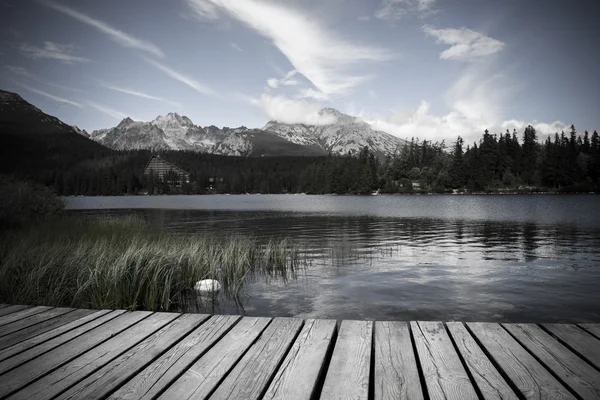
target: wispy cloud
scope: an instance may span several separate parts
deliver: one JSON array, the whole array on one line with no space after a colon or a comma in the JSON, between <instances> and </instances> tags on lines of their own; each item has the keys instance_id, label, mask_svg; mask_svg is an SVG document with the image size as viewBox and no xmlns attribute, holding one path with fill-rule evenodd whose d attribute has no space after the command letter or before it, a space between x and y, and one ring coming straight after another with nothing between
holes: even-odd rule
<instances>
[{"instance_id":1,"label":"wispy cloud","mask_svg":"<svg viewBox=\"0 0 600 400\"><path fill-rule=\"evenodd\" d=\"M187 0L190 6L198 16L207 19L217 19L223 14L242 22L270 40L288 59L297 71L302 74L321 91L327 94L345 94L353 87L365 81L368 77L352 75L349 71L350 67L362 61L382 61L391 59L392 55L389 51L376 46L357 45L338 37L318 24L317 20L284 4L272 2L261 2L254 0Z\"/></svg>"},{"instance_id":2,"label":"wispy cloud","mask_svg":"<svg viewBox=\"0 0 600 400\"><path fill-rule=\"evenodd\" d=\"M107 106L90 101L85 102L90 106L116 119L120 120L124 119L128 117L132 118L133 120L137 120L137 119L127 115L117 110L111 108Z\"/></svg>"},{"instance_id":3,"label":"wispy cloud","mask_svg":"<svg viewBox=\"0 0 600 400\"><path fill-rule=\"evenodd\" d=\"M334 115L320 113L322 108L318 103L310 103L304 100L298 100L290 99L284 96L272 96L268 94L262 94L261 98L252 100L253 104L259 106L267 118L284 123L291 124L328 125L337 121Z\"/></svg>"},{"instance_id":4,"label":"wispy cloud","mask_svg":"<svg viewBox=\"0 0 600 400\"><path fill-rule=\"evenodd\" d=\"M80 93L82 90L54 83L41 78L25 69L25 68L20 66L4 65L3 69L17 76L45 85L57 88L63 90L71 91Z\"/></svg>"},{"instance_id":5,"label":"wispy cloud","mask_svg":"<svg viewBox=\"0 0 600 400\"><path fill-rule=\"evenodd\" d=\"M275 78L271 78L267 80L267 85L271 88L276 88L282 86L294 86L298 85L298 81L294 79L290 79L295 75L296 75L298 71L294 70L288 72L283 78L279 79Z\"/></svg>"},{"instance_id":6,"label":"wispy cloud","mask_svg":"<svg viewBox=\"0 0 600 400\"><path fill-rule=\"evenodd\" d=\"M57 44L57 43L46 41L48 42L44 42L44 47L42 48L25 43L20 46L19 50L21 54L29 58L36 59L55 59L66 63L81 62L89 62L90 60L84 57L75 56L71 54L76 47L72 45Z\"/></svg>"},{"instance_id":7,"label":"wispy cloud","mask_svg":"<svg viewBox=\"0 0 600 400\"><path fill-rule=\"evenodd\" d=\"M150 59L143 57L146 61L170 77L185 84L203 95L207 95L216 96L217 94L215 91L206 85L194 79L172 69L162 64Z\"/></svg>"},{"instance_id":8,"label":"wispy cloud","mask_svg":"<svg viewBox=\"0 0 600 400\"><path fill-rule=\"evenodd\" d=\"M139 91L133 90L126 88L122 88L112 85L106 84L102 84L104 88L138 97L148 99L159 101L181 108L182 106L180 103L174 102L161 97L153 96Z\"/></svg>"},{"instance_id":9,"label":"wispy cloud","mask_svg":"<svg viewBox=\"0 0 600 400\"><path fill-rule=\"evenodd\" d=\"M422 28L426 35L433 37L437 39L437 43L451 45L451 47L447 49L440 54L440 59L449 60L472 60L476 58L487 56L501 51L506 44L496 39L491 38L480 33L463 27L458 29L436 29L431 26L426 25Z\"/></svg>"},{"instance_id":10,"label":"wispy cloud","mask_svg":"<svg viewBox=\"0 0 600 400\"><path fill-rule=\"evenodd\" d=\"M37 0L42 4L71 17L79 21L95 28L106 35L111 39L124 47L143 51L158 57L164 57L163 51L157 46L147 41L137 38L111 26L104 22L93 18L67 6L59 4L51 0Z\"/></svg>"},{"instance_id":11,"label":"wispy cloud","mask_svg":"<svg viewBox=\"0 0 600 400\"><path fill-rule=\"evenodd\" d=\"M84 108L81 104L74 101L63 98L50 94L46 92L29 86L25 84L19 83L15 83L18 85L34 93L44 96L53 100L61 104L66 104L74 106L80 108Z\"/></svg>"},{"instance_id":12,"label":"wispy cloud","mask_svg":"<svg viewBox=\"0 0 600 400\"><path fill-rule=\"evenodd\" d=\"M420 17L425 17L435 12L434 5L435 7L435 0L383 0L381 4L374 14L376 18L384 20L398 20L408 15L417 15Z\"/></svg>"},{"instance_id":13,"label":"wispy cloud","mask_svg":"<svg viewBox=\"0 0 600 400\"><path fill-rule=\"evenodd\" d=\"M236 50L240 51L240 52L244 51L234 42L232 42L231 41L230 46Z\"/></svg>"}]
</instances>

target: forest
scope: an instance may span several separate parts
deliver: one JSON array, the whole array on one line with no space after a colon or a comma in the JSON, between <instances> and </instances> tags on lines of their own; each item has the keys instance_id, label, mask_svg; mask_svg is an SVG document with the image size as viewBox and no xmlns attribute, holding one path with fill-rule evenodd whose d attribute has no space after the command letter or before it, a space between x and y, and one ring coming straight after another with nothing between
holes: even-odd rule
<instances>
[{"instance_id":1,"label":"forest","mask_svg":"<svg viewBox=\"0 0 600 400\"><path fill-rule=\"evenodd\" d=\"M395 193L435 193L464 192L473 193L516 192L597 192L600 187L600 140L597 132L578 134L573 125L568 134L561 133L540 142L534 127L528 126L519 138L517 131L494 134L485 131L477 143L465 144L461 136L449 146L444 142L413 139L397 150L395 154L384 159L379 159L365 147L357 155L309 157L233 157L185 151L170 151L152 152L148 150L126 151L98 150L94 146L94 151L63 151L59 154L47 154L33 163L20 162L16 171L14 163L2 162L2 172L39 182L51 187L59 195L116 195L150 193L174 193L193 194L216 193L296 193L319 194L325 193L348 194ZM177 188L152 176L144 176L144 168L153 153L189 172L190 180Z\"/></svg>"}]
</instances>

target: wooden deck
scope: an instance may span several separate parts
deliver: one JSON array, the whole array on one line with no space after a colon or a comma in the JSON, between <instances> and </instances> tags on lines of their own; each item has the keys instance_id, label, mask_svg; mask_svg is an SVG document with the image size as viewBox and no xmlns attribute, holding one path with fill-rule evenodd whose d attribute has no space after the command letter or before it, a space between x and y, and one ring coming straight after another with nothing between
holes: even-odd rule
<instances>
[{"instance_id":1,"label":"wooden deck","mask_svg":"<svg viewBox=\"0 0 600 400\"><path fill-rule=\"evenodd\" d=\"M528 324L342 321L287 318L272 318L119 311L0 305L0 398L23 399L190 399L461 399L600 399L600 324Z\"/></svg>"}]
</instances>

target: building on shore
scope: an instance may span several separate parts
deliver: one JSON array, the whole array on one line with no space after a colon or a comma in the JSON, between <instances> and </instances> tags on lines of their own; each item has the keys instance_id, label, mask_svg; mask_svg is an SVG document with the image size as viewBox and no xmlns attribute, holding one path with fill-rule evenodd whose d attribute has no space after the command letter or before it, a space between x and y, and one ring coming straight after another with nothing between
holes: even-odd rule
<instances>
[{"instance_id":1,"label":"building on shore","mask_svg":"<svg viewBox=\"0 0 600 400\"><path fill-rule=\"evenodd\" d=\"M156 155L153 155L144 168L144 175L149 183L149 192L152 194L164 193L166 186L171 191L180 191L184 184L189 183L190 181L189 173ZM161 183L161 185L156 184Z\"/></svg>"}]
</instances>

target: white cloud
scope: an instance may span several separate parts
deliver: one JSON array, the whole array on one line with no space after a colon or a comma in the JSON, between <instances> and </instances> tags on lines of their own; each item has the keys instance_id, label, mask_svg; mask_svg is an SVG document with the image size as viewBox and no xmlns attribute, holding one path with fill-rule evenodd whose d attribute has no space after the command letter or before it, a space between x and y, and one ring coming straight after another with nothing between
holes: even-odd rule
<instances>
[{"instance_id":1,"label":"white cloud","mask_svg":"<svg viewBox=\"0 0 600 400\"><path fill-rule=\"evenodd\" d=\"M267 82L268 87L272 88L276 88L280 86L293 86L298 85L299 82L297 80L291 79L293 76L297 74L297 70L291 70L293 71L289 71L282 79L272 78L268 79Z\"/></svg>"},{"instance_id":2,"label":"white cloud","mask_svg":"<svg viewBox=\"0 0 600 400\"><path fill-rule=\"evenodd\" d=\"M325 93L315 90L311 88L300 89L298 96L298 98L311 98L320 101L324 101L329 100L329 96Z\"/></svg>"},{"instance_id":3,"label":"white cloud","mask_svg":"<svg viewBox=\"0 0 600 400\"><path fill-rule=\"evenodd\" d=\"M23 67L17 66L8 65L4 65L3 69L8 71L15 75L19 76L28 80L43 84L44 85L55 87L64 90L75 92L83 92L79 89L74 88L50 82L49 82L31 73Z\"/></svg>"},{"instance_id":4,"label":"white cloud","mask_svg":"<svg viewBox=\"0 0 600 400\"><path fill-rule=\"evenodd\" d=\"M143 51L158 57L164 57L164 54L159 47L149 42L137 38L111 26L108 24L79 12L71 8L57 3L51 0L40 0L40 3L46 6L80 21L95 28L106 35L111 39L124 47Z\"/></svg>"},{"instance_id":5,"label":"white cloud","mask_svg":"<svg viewBox=\"0 0 600 400\"><path fill-rule=\"evenodd\" d=\"M160 97L149 95L145 93L125 88L122 88L111 85L104 84L103 87L111 90L143 98L148 99L160 101L180 108L183 106L179 103L177 103Z\"/></svg>"},{"instance_id":6,"label":"white cloud","mask_svg":"<svg viewBox=\"0 0 600 400\"><path fill-rule=\"evenodd\" d=\"M434 6L435 4L435 0L383 0L381 4L374 14L376 18L384 20L398 20L407 15L417 15L421 17L425 17L435 12Z\"/></svg>"},{"instance_id":7,"label":"white cloud","mask_svg":"<svg viewBox=\"0 0 600 400\"><path fill-rule=\"evenodd\" d=\"M295 100L282 96L273 96L266 94L262 94L261 98L252 100L252 103L260 107L264 114L268 119L290 124L325 125L335 123L337 119L333 115L327 114L321 114L322 107L316 103L312 103L302 100Z\"/></svg>"},{"instance_id":8,"label":"white cloud","mask_svg":"<svg viewBox=\"0 0 600 400\"><path fill-rule=\"evenodd\" d=\"M230 44L232 48L233 48L241 52L243 51L236 43L232 42Z\"/></svg>"},{"instance_id":9,"label":"white cloud","mask_svg":"<svg viewBox=\"0 0 600 400\"><path fill-rule=\"evenodd\" d=\"M550 123L539 122L535 120L527 122L526 121L511 119L512 120L504 121L501 125L503 131L516 129L518 133L522 133L526 127L530 125L536 129L539 139L543 136L548 136L553 135L562 131L566 132L570 129L570 125L558 120Z\"/></svg>"},{"instance_id":10,"label":"white cloud","mask_svg":"<svg viewBox=\"0 0 600 400\"><path fill-rule=\"evenodd\" d=\"M104 105L90 101L87 101L87 104L96 109L116 119L120 120L124 119L128 117L132 118L134 120L138 120L138 119L127 115L127 114L121 112Z\"/></svg>"},{"instance_id":11,"label":"white cloud","mask_svg":"<svg viewBox=\"0 0 600 400\"><path fill-rule=\"evenodd\" d=\"M51 99L61 104L66 104L74 106L79 108L83 108L83 107L80 103L56 96L43 91L38 89L33 88L25 84L19 83L16 84L30 91L46 97Z\"/></svg>"},{"instance_id":12,"label":"white cloud","mask_svg":"<svg viewBox=\"0 0 600 400\"><path fill-rule=\"evenodd\" d=\"M176 71L166 66L148 58L144 58L147 62L151 64L163 72L170 77L183 83L200 93L204 95L210 95L214 96L218 94L206 85L194 79Z\"/></svg>"},{"instance_id":13,"label":"white cloud","mask_svg":"<svg viewBox=\"0 0 600 400\"><path fill-rule=\"evenodd\" d=\"M279 84L279 80L275 78L271 78L267 80L267 85L271 88L277 88Z\"/></svg>"},{"instance_id":14,"label":"white cloud","mask_svg":"<svg viewBox=\"0 0 600 400\"><path fill-rule=\"evenodd\" d=\"M380 61L389 60L392 56L388 51L377 47L355 45L335 36L317 23L316 19L280 3L251 0L240 1L236 0L187 0L192 9L202 18L215 19L219 17L219 12L242 22L270 40L288 59L297 71L305 76L313 85L326 94L344 94L369 77L356 76L348 71L349 67L363 61Z\"/></svg>"},{"instance_id":15,"label":"white cloud","mask_svg":"<svg viewBox=\"0 0 600 400\"><path fill-rule=\"evenodd\" d=\"M48 41L44 43L44 48L42 48L24 43L20 46L19 50L21 54L29 58L36 59L55 59L66 63L79 62L89 62L90 60L86 58L77 56L70 54L74 49L74 45L63 45Z\"/></svg>"},{"instance_id":16,"label":"white cloud","mask_svg":"<svg viewBox=\"0 0 600 400\"><path fill-rule=\"evenodd\" d=\"M426 35L431 36L437 39L437 43L451 45L451 47L447 49L440 54L440 59L449 60L471 60L475 58L487 56L501 51L505 45L503 42L486 36L480 33L463 27L459 29L436 29L427 25L422 28Z\"/></svg>"}]
</instances>

